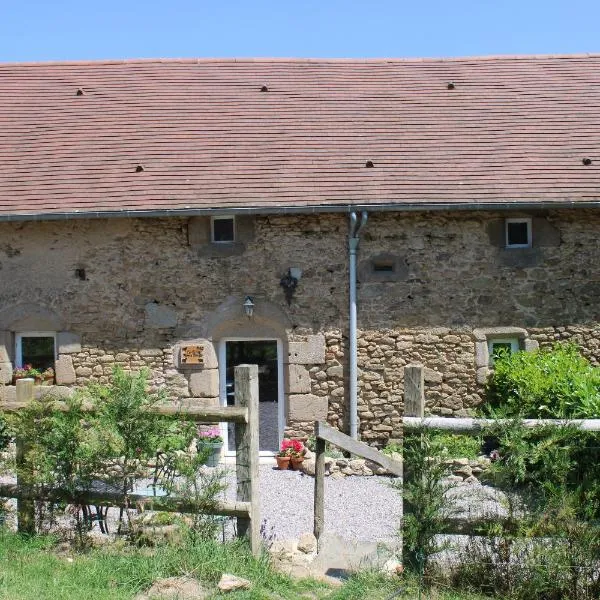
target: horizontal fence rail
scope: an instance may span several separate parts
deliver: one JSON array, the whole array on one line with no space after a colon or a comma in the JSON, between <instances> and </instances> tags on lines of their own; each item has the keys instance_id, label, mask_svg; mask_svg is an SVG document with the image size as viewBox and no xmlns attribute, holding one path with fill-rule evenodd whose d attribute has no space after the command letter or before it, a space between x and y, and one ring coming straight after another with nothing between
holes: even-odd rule
<instances>
[{"instance_id":1,"label":"horizontal fence rail","mask_svg":"<svg viewBox=\"0 0 600 600\"><path fill-rule=\"evenodd\" d=\"M498 419L445 417L425 416L424 369L423 365L415 364L404 367L404 393L405 409L402 423L405 434L423 429L440 430L460 435L475 435L494 425L508 425L518 421L526 428L532 429L542 427L573 427L583 431L600 432L600 419ZM513 525L517 522L527 521L526 515L521 514L511 518L501 515L450 515L444 517L443 534L456 534L479 535L486 532L496 524ZM411 479L411 464L405 460L405 474L403 482L403 515L408 512L407 508L409 504L407 492ZM402 555L407 556L406 546Z\"/></svg>"},{"instance_id":2,"label":"horizontal fence rail","mask_svg":"<svg viewBox=\"0 0 600 600\"><path fill-rule=\"evenodd\" d=\"M252 551L256 556L261 552L260 532L259 487L259 450L258 446L259 412L258 369L256 365L240 365L235 367L235 407L195 407L187 403L167 402L155 405L148 411L166 417L179 417L185 420L204 423L233 422L235 426L237 501L219 501L199 504L176 496L153 496L131 493L124 494L110 491L85 490L73 492L62 489L41 490L26 484L28 478L23 472L24 458L28 445L28 439L16 438L17 484L0 484L0 497L17 498L18 530L23 533L35 533L35 501L60 501L84 505L90 504L126 508L141 506L146 510L185 513L198 513L236 517L238 536L249 536ZM0 401L0 411L17 412L26 408L34 398L34 379L21 379L16 382L16 401ZM60 412L67 412L71 407L63 400L57 399L52 402L51 409ZM94 410L92 405L84 402L81 409L90 412ZM51 397L51 391L45 397Z\"/></svg>"},{"instance_id":3,"label":"horizontal fence rail","mask_svg":"<svg viewBox=\"0 0 600 600\"><path fill-rule=\"evenodd\" d=\"M421 428L445 430L457 433L479 432L489 426L496 424L510 424L516 420L508 419L459 418L441 417L413 417L405 416L403 419L403 425L405 429L417 429ZM534 428L547 426L562 427L575 427L584 431L600 431L600 419L520 419L519 421L525 428Z\"/></svg>"}]
</instances>

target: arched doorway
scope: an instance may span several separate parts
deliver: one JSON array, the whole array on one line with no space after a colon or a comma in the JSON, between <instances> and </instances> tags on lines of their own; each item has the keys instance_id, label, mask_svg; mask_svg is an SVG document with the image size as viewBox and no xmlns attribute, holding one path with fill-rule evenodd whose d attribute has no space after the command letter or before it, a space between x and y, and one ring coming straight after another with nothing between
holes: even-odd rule
<instances>
[{"instance_id":1,"label":"arched doorway","mask_svg":"<svg viewBox=\"0 0 600 600\"><path fill-rule=\"evenodd\" d=\"M230 297L213 313L207 324L207 332L217 351L219 371L219 399L222 406L233 405L235 391L234 386L234 367L240 364L257 364L259 372L259 453L264 456L271 456L278 450L285 428L285 382L284 359L288 352L287 331L290 327L289 319L282 309L267 300L254 296L254 312L251 317L246 316L243 307L245 297ZM234 449L234 426L222 427L225 439L225 452L231 455Z\"/></svg>"}]
</instances>

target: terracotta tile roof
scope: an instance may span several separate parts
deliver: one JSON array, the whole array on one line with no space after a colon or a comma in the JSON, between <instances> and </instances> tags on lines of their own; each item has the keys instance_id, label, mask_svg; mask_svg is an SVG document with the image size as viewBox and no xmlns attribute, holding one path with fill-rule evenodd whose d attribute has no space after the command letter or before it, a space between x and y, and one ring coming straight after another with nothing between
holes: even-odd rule
<instances>
[{"instance_id":1,"label":"terracotta tile roof","mask_svg":"<svg viewBox=\"0 0 600 600\"><path fill-rule=\"evenodd\" d=\"M164 60L79 63L0 64L0 218L21 214L52 216L57 213L222 208L327 207L398 204L433 205L449 203L584 203L600 200L600 55L403 60Z\"/></svg>"}]
</instances>

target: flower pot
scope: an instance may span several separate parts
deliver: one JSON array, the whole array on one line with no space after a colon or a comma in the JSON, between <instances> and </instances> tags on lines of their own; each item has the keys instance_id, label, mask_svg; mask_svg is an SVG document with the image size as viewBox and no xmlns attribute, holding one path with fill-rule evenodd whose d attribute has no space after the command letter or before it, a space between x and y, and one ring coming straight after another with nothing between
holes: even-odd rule
<instances>
[{"instance_id":1,"label":"flower pot","mask_svg":"<svg viewBox=\"0 0 600 600\"><path fill-rule=\"evenodd\" d=\"M221 455L221 451L223 446L223 442L212 443L200 439L197 443L197 451L202 453L205 449L209 449L209 454L205 464L209 467L215 467L218 465Z\"/></svg>"},{"instance_id":2,"label":"flower pot","mask_svg":"<svg viewBox=\"0 0 600 600\"><path fill-rule=\"evenodd\" d=\"M279 470L288 470L290 463L290 457L288 456L276 456L277 465Z\"/></svg>"},{"instance_id":3,"label":"flower pot","mask_svg":"<svg viewBox=\"0 0 600 600\"><path fill-rule=\"evenodd\" d=\"M300 470L302 464L304 460L304 459L303 455L299 457L291 457L291 464L292 470Z\"/></svg>"}]
</instances>

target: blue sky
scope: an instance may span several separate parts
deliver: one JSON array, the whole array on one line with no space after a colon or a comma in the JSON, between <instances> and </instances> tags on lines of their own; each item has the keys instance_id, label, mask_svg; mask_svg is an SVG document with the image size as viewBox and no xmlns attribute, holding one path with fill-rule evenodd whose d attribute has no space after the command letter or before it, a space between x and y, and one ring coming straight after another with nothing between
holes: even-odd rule
<instances>
[{"instance_id":1,"label":"blue sky","mask_svg":"<svg viewBox=\"0 0 600 600\"><path fill-rule=\"evenodd\" d=\"M163 57L393 57L469 56L473 55L599 52L600 1L576 2L572 0L445 0L414 1L394 0L278 0L195 0L108 0L101 2L90 0L0 0L0 62L87 59Z\"/></svg>"}]
</instances>

